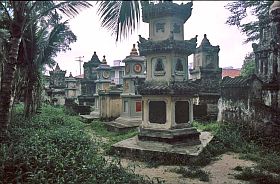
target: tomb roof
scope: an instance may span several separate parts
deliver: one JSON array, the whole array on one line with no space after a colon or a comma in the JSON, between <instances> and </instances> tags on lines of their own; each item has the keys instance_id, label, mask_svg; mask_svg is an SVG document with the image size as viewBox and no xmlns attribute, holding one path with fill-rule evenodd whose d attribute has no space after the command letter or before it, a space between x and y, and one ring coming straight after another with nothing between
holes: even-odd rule
<instances>
[{"instance_id":1,"label":"tomb roof","mask_svg":"<svg viewBox=\"0 0 280 184\"><path fill-rule=\"evenodd\" d=\"M179 5L179 4L174 3L171 1L164 1L162 2L156 3L156 4L152 2L143 4L142 9L143 17L142 15L143 22L149 23L151 19L158 18L166 17L167 16L178 17L182 19L185 23L189 18L191 16L193 3L191 2L184 4L183 3Z\"/></svg>"},{"instance_id":2,"label":"tomb roof","mask_svg":"<svg viewBox=\"0 0 280 184\"><path fill-rule=\"evenodd\" d=\"M167 40L157 41L147 40L138 44L140 54L145 56L145 55L157 52L158 53L164 53L172 51L176 53L178 53L190 55L194 53L197 45L196 40L181 40L165 39Z\"/></svg>"},{"instance_id":3,"label":"tomb roof","mask_svg":"<svg viewBox=\"0 0 280 184\"><path fill-rule=\"evenodd\" d=\"M143 56L139 56L139 55L136 48L135 49L135 44L133 44L133 47L131 51L129 56L125 56L127 57L123 60L123 62L132 61L144 61L145 59L145 57Z\"/></svg>"},{"instance_id":4,"label":"tomb roof","mask_svg":"<svg viewBox=\"0 0 280 184\"><path fill-rule=\"evenodd\" d=\"M251 75L247 77L239 76L234 78L228 77L229 76L223 78L221 83L221 87L230 87L228 88L235 87L249 87L251 85L252 81L256 79L259 80L255 74L254 74L252 75Z\"/></svg>"},{"instance_id":5,"label":"tomb roof","mask_svg":"<svg viewBox=\"0 0 280 184\"><path fill-rule=\"evenodd\" d=\"M90 61L84 63L84 67L89 65L92 66L96 66L96 67L101 64L101 62L97 55L95 51L94 52L94 53L91 58L91 60L88 60Z\"/></svg>"},{"instance_id":6,"label":"tomb roof","mask_svg":"<svg viewBox=\"0 0 280 184\"><path fill-rule=\"evenodd\" d=\"M204 34L204 38L202 39L201 43L197 49L196 52L205 51L210 51L219 52L220 49L219 46L215 46L211 45L210 41L208 40L210 39L208 39L206 34Z\"/></svg>"}]
</instances>

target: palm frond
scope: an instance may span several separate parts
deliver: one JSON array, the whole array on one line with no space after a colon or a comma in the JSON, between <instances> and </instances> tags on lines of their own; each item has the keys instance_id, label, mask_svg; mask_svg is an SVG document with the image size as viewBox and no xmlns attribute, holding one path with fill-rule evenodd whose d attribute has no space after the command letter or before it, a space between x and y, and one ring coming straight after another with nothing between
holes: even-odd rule
<instances>
[{"instance_id":1,"label":"palm frond","mask_svg":"<svg viewBox=\"0 0 280 184\"><path fill-rule=\"evenodd\" d=\"M58 52L65 51L70 49L69 44L76 41L76 37L67 24L68 24L68 21L64 21L66 22L60 23L58 24L53 27L49 33L48 30L41 30L38 34L37 36L40 36L40 53L38 56L37 62L41 64L39 65L44 65L50 63L48 62L52 61L52 58L56 56Z\"/></svg>"},{"instance_id":2,"label":"palm frond","mask_svg":"<svg viewBox=\"0 0 280 184\"><path fill-rule=\"evenodd\" d=\"M72 18L77 15L78 15L81 10L83 9L92 7L93 6L89 3L85 1L63 1L65 2L57 1L38 1L35 6L32 6L32 12L39 12L34 15L31 20L27 23L25 28L37 20L42 18L43 17L49 16L52 12L58 10L69 17Z\"/></svg>"},{"instance_id":3,"label":"palm frond","mask_svg":"<svg viewBox=\"0 0 280 184\"><path fill-rule=\"evenodd\" d=\"M111 32L112 34L116 36L116 41L121 40L123 39L121 38L126 38L134 31L139 27L140 20L141 14L141 8L140 10L141 5L140 1L100 1L102 2L98 2L98 10L97 12L100 17L101 22L101 26L105 28Z\"/></svg>"},{"instance_id":4,"label":"palm frond","mask_svg":"<svg viewBox=\"0 0 280 184\"><path fill-rule=\"evenodd\" d=\"M6 16L11 22L11 16L9 10L10 7L8 1L1 1L0 4L0 12L2 16Z\"/></svg>"}]
</instances>

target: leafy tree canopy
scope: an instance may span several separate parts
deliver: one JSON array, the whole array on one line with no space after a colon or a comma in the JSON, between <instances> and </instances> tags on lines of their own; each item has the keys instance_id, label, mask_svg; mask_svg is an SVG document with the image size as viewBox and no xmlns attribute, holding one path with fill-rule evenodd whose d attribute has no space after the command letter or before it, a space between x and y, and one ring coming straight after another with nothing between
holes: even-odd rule
<instances>
[{"instance_id":1,"label":"leafy tree canopy","mask_svg":"<svg viewBox=\"0 0 280 184\"><path fill-rule=\"evenodd\" d=\"M245 57L241 70L241 76L245 76L244 77L254 74L255 68L255 60L254 53L250 52L252 53L248 53Z\"/></svg>"},{"instance_id":2,"label":"leafy tree canopy","mask_svg":"<svg viewBox=\"0 0 280 184\"><path fill-rule=\"evenodd\" d=\"M252 0L248 1L238 0L240 1L236 1L228 3L225 7L225 8L229 10L231 14L228 18L226 22L226 24L233 26L237 26L243 34L244 33L247 37L247 39L243 42L246 43L259 40L259 21L252 21L245 23L244 24L244 19L250 14L257 17L257 18L264 17L268 17L269 8L273 2L274 1L258 1Z\"/></svg>"}]
</instances>

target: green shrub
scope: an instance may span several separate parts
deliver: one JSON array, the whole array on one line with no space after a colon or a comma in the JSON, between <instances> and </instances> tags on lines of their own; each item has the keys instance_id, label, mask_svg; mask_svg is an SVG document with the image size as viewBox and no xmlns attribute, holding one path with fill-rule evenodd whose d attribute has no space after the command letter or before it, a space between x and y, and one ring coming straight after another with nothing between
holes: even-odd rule
<instances>
[{"instance_id":1,"label":"green shrub","mask_svg":"<svg viewBox=\"0 0 280 184\"><path fill-rule=\"evenodd\" d=\"M29 120L24 119L21 107L16 108L13 114L13 120L9 129L11 136L10 142L1 145L0 150L0 173L1 183L152 183L153 181L137 175L132 171L127 171L117 162L112 162L105 159L100 153L100 148L98 145L98 140L93 139L89 135L85 133L85 125L79 121L77 117L65 115L62 108L54 108L50 106L44 106L41 114L35 116Z\"/></svg>"},{"instance_id":2,"label":"green shrub","mask_svg":"<svg viewBox=\"0 0 280 184\"><path fill-rule=\"evenodd\" d=\"M275 175L273 177L272 175L267 173L265 170L259 169L253 169L249 167L244 169L243 169L241 173L234 176L238 179L240 179L250 181L253 183L264 184L278 184L280 183L280 179L279 175L277 178Z\"/></svg>"},{"instance_id":3,"label":"green shrub","mask_svg":"<svg viewBox=\"0 0 280 184\"><path fill-rule=\"evenodd\" d=\"M179 174L182 174L183 177L190 178L197 178L201 181L205 181L207 182L209 181L209 177L208 173L202 170L197 167L192 167L188 168L184 167L179 167L177 170L177 168L173 170L172 171Z\"/></svg>"}]
</instances>

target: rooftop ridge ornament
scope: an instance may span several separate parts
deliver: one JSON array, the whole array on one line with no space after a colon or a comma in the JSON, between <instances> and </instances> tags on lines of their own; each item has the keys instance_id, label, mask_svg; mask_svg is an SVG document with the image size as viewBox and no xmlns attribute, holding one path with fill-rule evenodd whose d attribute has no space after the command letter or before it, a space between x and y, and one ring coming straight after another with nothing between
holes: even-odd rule
<instances>
[{"instance_id":1,"label":"rooftop ridge ornament","mask_svg":"<svg viewBox=\"0 0 280 184\"><path fill-rule=\"evenodd\" d=\"M105 54L103 57L102 64L107 64L107 62L105 56L106 58Z\"/></svg>"},{"instance_id":2,"label":"rooftop ridge ornament","mask_svg":"<svg viewBox=\"0 0 280 184\"><path fill-rule=\"evenodd\" d=\"M209 40L208 39L206 34L204 34L204 38L202 40L201 44L199 45L204 46L211 46L211 44Z\"/></svg>"},{"instance_id":3,"label":"rooftop ridge ornament","mask_svg":"<svg viewBox=\"0 0 280 184\"><path fill-rule=\"evenodd\" d=\"M55 71L60 71L61 70L58 63L57 64L54 70Z\"/></svg>"},{"instance_id":4,"label":"rooftop ridge ornament","mask_svg":"<svg viewBox=\"0 0 280 184\"><path fill-rule=\"evenodd\" d=\"M130 53L130 56L138 56L138 53L136 47L135 49L135 44L133 44L133 47Z\"/></svg>"}]
</instances>

